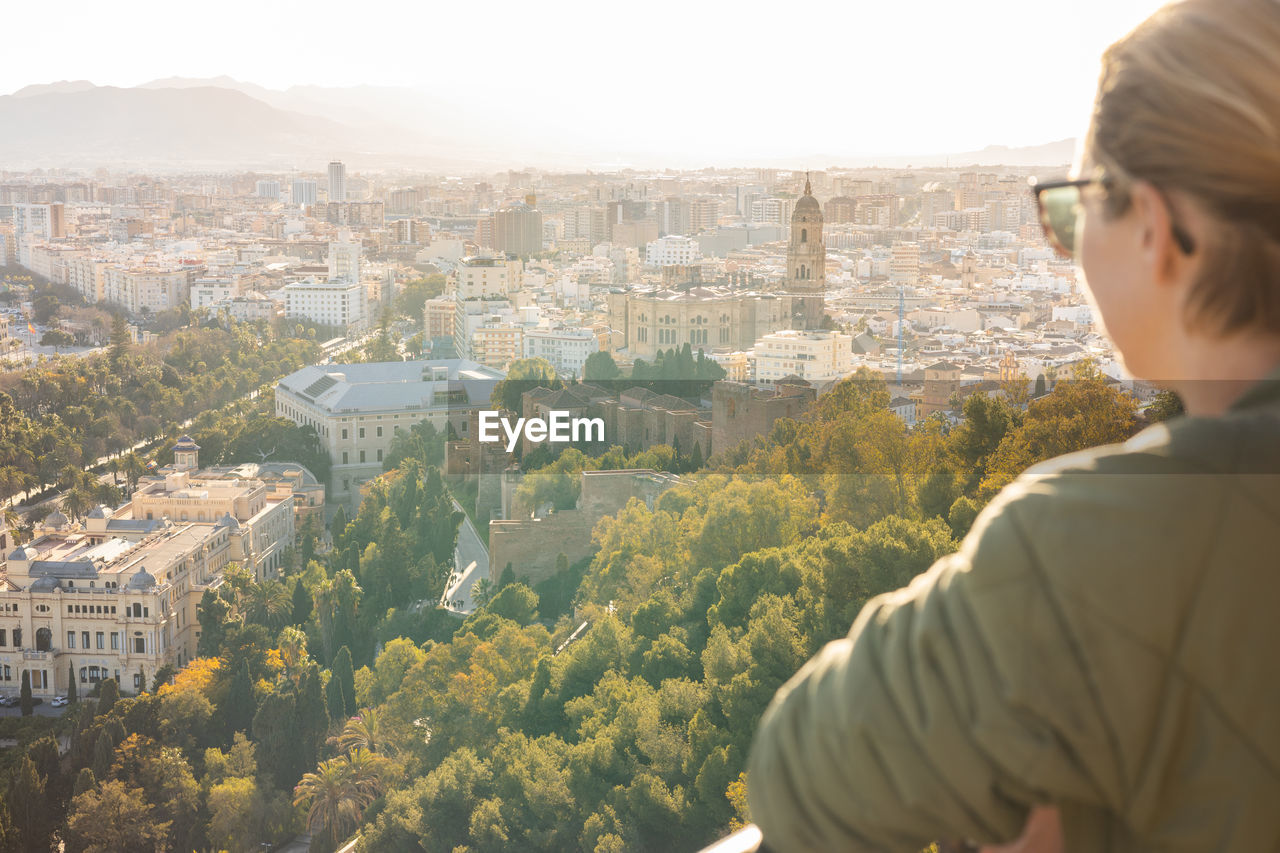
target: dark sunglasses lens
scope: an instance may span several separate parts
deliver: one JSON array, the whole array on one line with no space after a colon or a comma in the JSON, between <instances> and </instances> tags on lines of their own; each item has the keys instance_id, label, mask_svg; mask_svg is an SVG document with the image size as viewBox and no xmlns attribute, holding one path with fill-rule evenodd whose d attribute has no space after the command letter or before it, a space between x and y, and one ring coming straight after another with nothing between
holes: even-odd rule
<instances>
[{"instance_id":1,"label":"dark sunglasses lens","mask_svg":"<svg viewBox=\"0 0 1280 853\"><path fill-rule=\"evenodd\" d=\"M1067 186L1048 189L1040 193L1042 221L1046 231L1046 235L1057 250L1068 256L1074 256L1076 249L1076 231L1080 208L1081 188L1074 186Z\"/></svg>"}]
</instances>

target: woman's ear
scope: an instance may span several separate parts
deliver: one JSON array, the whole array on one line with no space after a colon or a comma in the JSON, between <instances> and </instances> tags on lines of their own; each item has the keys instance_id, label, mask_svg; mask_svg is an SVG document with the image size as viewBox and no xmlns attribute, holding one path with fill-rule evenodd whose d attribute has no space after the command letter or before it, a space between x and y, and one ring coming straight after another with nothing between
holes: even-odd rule
<instances>
[{"instance_id":1,"label":"woman's ear","mask_svg":"<svg viewBox=\"0 0 1280 853\"><path fill-rule=\"evenodd\" d=\"M1186 273L1185 258L1173 236L1174 218L1167 197L1149 183L1139 180L1130 189L1132 212L1135 218L1135 229L1141 252L1156 284L1161 285L1173 285L1181 282Z\"/></svg>"}]
</instances>

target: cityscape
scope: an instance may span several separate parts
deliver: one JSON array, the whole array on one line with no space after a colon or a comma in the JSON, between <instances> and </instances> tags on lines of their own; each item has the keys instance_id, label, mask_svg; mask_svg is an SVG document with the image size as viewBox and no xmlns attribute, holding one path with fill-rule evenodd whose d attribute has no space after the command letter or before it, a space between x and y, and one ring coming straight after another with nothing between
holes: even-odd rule
<instances>
[{"instance_id":1,"label":"cityscape","mask_svg":"<svg viewBox=\"0 0 1280 853\"><path fill-rule=\"evenodd\" d=\"M132 88L37 80L0 99L0 119L19 130L0 139L0 841L0 851L662 851L699 850L751 825L746 768L754 731L776 690L827 643L845 636L867 601L903 586L960 546L986 506L1030 464L1126 438L1182 411L1177 396L1131 376L1107 334L1077 263L1050 244L1033 187L1067 178L1078 150L1075 138L981 148L945 140L882 156L735 156L698 168L637 148L549 153L552 143L492 135L493 110L449 114L458 136L430 135L390 89L268 88L223 77L170 77Z\"/></svg>"}]
</instances>

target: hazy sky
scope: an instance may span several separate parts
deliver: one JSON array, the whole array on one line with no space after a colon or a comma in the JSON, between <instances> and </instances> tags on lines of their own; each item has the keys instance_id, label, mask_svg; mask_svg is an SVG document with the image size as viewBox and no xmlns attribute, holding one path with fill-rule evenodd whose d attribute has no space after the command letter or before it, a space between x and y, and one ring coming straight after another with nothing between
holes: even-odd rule
<instances>
[{"instance_id":1,"label":"hazy sky","mask_svg":"<svg viewBox=\"0 0 1280 853\"><path fill-rule=\"evenodd\" d=\"M83 78L101 85L133 86L158 77L227 75L278 89L295 84L427 86L440 97L509 116L513 133L577 138L585 149L714 151L718 160L839 152L902 154L969 151L991 144L1034 145L1079 134L1084 125L1103 48L1161 5L1157 0L1074 0L1070 3L1027 0L850 0L828 3L569 0L565 2L410 3L290 2L266 0L199 3L64 1L57 4L15 3L5 9L6 53L0 68L0 94L34 83Z\"/></svg>"}]
</instances>

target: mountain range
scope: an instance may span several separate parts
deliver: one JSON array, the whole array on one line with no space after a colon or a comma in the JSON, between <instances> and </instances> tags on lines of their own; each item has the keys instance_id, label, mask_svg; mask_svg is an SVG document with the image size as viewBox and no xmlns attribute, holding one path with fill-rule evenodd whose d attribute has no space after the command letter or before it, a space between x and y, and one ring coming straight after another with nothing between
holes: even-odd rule
<instances>
[{"instance_id":1,"label":"mountain range","mask_svg":"<svg viewBox=\"0 0 1280 853\"><path fill-rule=\"evenodd\" d=\"M603 162L658 169L681 158L647 152L591 151L567 138L536 143L538 135L513 129L510 115L413 88L364 86L348 87L294 86L280 91L222 76L213 78L163 78L130 88L97 85L83 80L30 85L0 100L0 169L100 167L168 171L223 170L229 168L269 170L320 170L329 159L340 158L352 167L444 171L490 171L529 165L553 169L579 170ZM1075 143L1070 139L1028 148L988 147L982 151L924 156L873 156L834 152L788 158L780 167L877 166L1056 166L1070 162Z\"/></svg>"}]
</instances>

